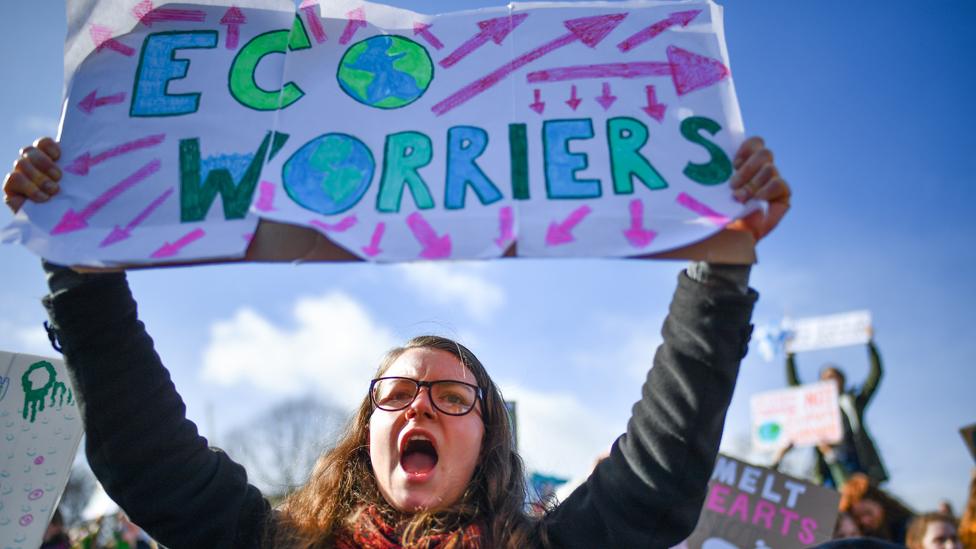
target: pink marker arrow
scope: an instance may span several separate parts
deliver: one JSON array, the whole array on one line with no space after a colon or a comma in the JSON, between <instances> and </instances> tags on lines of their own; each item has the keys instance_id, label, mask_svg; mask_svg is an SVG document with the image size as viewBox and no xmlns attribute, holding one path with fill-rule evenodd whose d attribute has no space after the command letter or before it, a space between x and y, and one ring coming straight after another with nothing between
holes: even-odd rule
<instances>
[{"instance_id":1,"label":"pink marker arrow","mask_svg":"<svg viewBox=\"0 0 976 549\"><path fill-rule=\"evenodd\" d=\"M275 190L276 186L272 183L267 181L260 181L258 188L258 198L255 204L255 209L264 212L269 212L274 210L273 201L274 203Z\"/></svg>"},{"instance_id":2,"label":"pink marker arrow","mask_svg":"<svg viewBox=\"0 0 976 549\"><path fill-rule=\"evenodd\" d=\"M173 243L165 242L161 247L151 254L151 258L168 258L176 255L191 243L204 237L206 233L202 228L197 228L179 239Z\"/></svg>"},{"instance_id":3,"label":"pink marker arrow","mask_svg":"<svg viewBox=\"0 0 976 549\"><path fill-rule=\"evenodd\" d=\"M512 15L477 22L480 31L439 62L442 67L449 68L491 40L500 45L508 35L528 17L527 13Z\"/></svg>"},{"instance_id":4,"label":"pink marker arrow","mask_svg":"<svg viewBox=\"0 0 976 549\"><path fill-rule=\"evenodd\" d=\"M617 45L621 52L625 53L646 42L654 38L670 28L679 25L685 28L702 10L690 10L688 11L674 12L665 19L657 22L629 37Z\"/></svg>"},{"instance_id":5,"label":"pink marker arrow","mask_svg":"<svg viewBox=\"0 0 976 549\"><path fill-rule=\"evenodd\" d=\"M134 218L123 228L116 225L105 239L101 242L99 247L105 247L126 239L131 236L131 231L144 222L157 208L163 204L170 195L174 192L174 188L169 188L161 195L154 200L141 212Z\"/></svg>"},{"instance_id":6,"label":"pink marker arrow","mask_svg":"<svg viewBox=\"0 0 976 549\"><path fill-rule=\"evenodd\" d=\"M125 101L126 94L121 92L111 95L101 97L97 97L97 90L94 90L84 97L78 104L79 109L88 114L91 114L96 108L108 105L121 103Z\"/></svg>"},{"instance_id":7,"label":"pink marker arrow","mask_svg":"<svg viewBox=\"0 0 976 549\"><path fill-rule=\"evenodd\" d=\"M310 224L325 232L344 232L357 224L357 217L354 215L350 215L345 217L338 222L333 224L322 222L318 220L312 220Z\"/></svg>"},{"instance_id":8,"label":"pink marker arrow","mask_svg":"<svg viewBox=\"0 0 976 549\"><path fill-rule=\"evenodd\" d=\"M430 30L432 25L420 22L415 22L413 31L415 36L420 36L433 47L438 50L443 49L444 45Z\"/></svg>"},{"instance_id":9,"label":"pink marker arrow","mask_svg":"<svg viewBox=\"0 0 976 549\"><path fill-rule=\"evenodd\" d=\"M514 231L514 216L512 207L507 206L500 209L499 216L499 237L495 241L499 248L505 250L515 238Z\"/></svg>"},{"instance_id":10,"label":"pink marker arrow","mask_svg":"<svg viewBox=\"0 0 976 549\"><path fill-rule=\"evenodd\" d=\"M442 115L492 87L516 70L558 49L577 42L581 42L588 47L593 48L597 45L626 17L626 13L595 16L567 20L563 23L569 32L534 49L518 57L485 76L471 83L433 106L432 111L438 115Z\"/></svg>"},{"instance_id":11,"label":"pink marker arrow","mask_svg":"<svg viewBox=\"0 0 976 549\"><path fill-rule=\"evenodd\" d=\"M106 205L127 190L159 170L161 164L160 160L155 159L107 190L86 206L82 211L77 213L69 208L51 232L52 236L82 229L87 227L87 221Z\"/></svg>"},{"instance_id":12,"label":"pink marker arrow","mask_svg":"<svg viewBox=\"0 0 976 549\"><path fill-rule=\"evenodd\" d=\"M533 93L534 95L534 102L529 105L531 109L541 115L545 108L545 103L541 101L541 92L539 89L535 89Z\"/></svg>"},{"instance_id":13,"label":"pink marker arrow","mask_svg":"<svg viewBox=\"0 0 976 549\"><path fill-rule=\"evenodd\" d=\"M550 224L546 235L546 245L553 246L569 243L575 240L572 231L592 211L589 206L583 205L570 213L568 217L561 223L553 222Z\"/></svg>"},{"instance_id":14,"label":"pink marker arrow","mask_svg":"<svg viewBox=\"0 0 976 549\"><path fill-rule=\"evenodd\" d=\"M639 248L643 248L650 244L656 236L656 232L643 227L644 206L641 200L635 199L630 202L629 209L631 220L631 226L623 233L632 246Z\"/></svg>"},{"instance_id":15,"label":"pink marker arrow","mask_svg":"<svg viewBox=\"0 0 976 549\"><path fill-rule=\"evenodd\" d=\"M602 94L594 99L604 108L605 112L616 102L617 98L616 96L612 95L610 85L607 81L602 84Z\"/></svg>"},{"instance_id":16,"label":"pink marker arrow","mask_svg":"<svg viewBox=\"0 0 976 549\"><path fill-rule=\"evenodd\" d=\"M322 43L326 41L327 37L316 9L319 0L303 0L299 8L305 16L306 24L317 43Z\"/></svg>"},{"instance_id":17,"label":"pink marker arrow","mask_svg":"<svg viewBox=\"0 0 976 549\"><path fill-rule=\"evenodd\" d=\"M239 34L240 26L246 23L247 19L243 12L235 6L231 6L223 15L219 22L222 25L227 26L227 32L225 42L225 48L229 50L237 49L239 41Z\"/></svg>"},{"instance_id":18,"label":"pink marker arrow","mask_svg":"<svg viewBox=\"0 0 976 549\"><path fill-rule=\"evenodd\" d=\"M442 259L450 256L452 245L450 235L437 236L436 232L429 224L420 212L414 212L407 217L406 222L414 236L424 248L418 256L428 259Z\"/></svg>"},{"instance_id":19,"label":"pink marker arrow","mask_svg":"<svg viewBox=\"0 0 976 549\"><path fill-rule=\"evenodd\" d=\"M350 41L358 29L367 27L367 24L365 16L365 11L363 7L360 7L348 12L347 15L348 21L340 38L339 43L345 45Z\"/></svg>"},{"instance_id":20,"label":"pink marker arrow","mask_svg":"<svg viewBox=\"0 0 976 549\"><path fill-rule=\"evenodd\" d=\"M115 157L120 156L138 150L155 146L162 142L165 138L165 134L157 134L125 143L93 156L88 151L74 159L69 165L65 167L65 170L71 173L82 176L87 175L92 167Z\"/></svg>"},{"instance_id":21,"label":"pink marker arrow","mask_svg":"<svg viewBox=\"0 0 976 549\"><path fill-rule=\"evenodd\" d=\"M361 248L364 253L369 257L374 257L382 251L379 246L385 231L385 223L379 221L374 229L369 245Z\"/></svg>"},{"instance_id":22,"label":"pink marker arrow","mask_svg":"<svg viewBox=\"0 0 976 549\"><path fill-rule=\"evenodd\" d=\"M578 107L582 101L582 100L578 98L577 93L577 86L572 84L571 89L571 96L566 102L567 105L569 105L571 109L575 111Z\"/></svg>"},{"instance_id":23,"label":"pink marker arrow","mask_svg":"<svg viewBox=\"0 0 976 549\"><path fill-rule=\"evenodd\" d=\"M641 109L650 116L659 122L663 120L667 108L665 104L657 102L655 88L652 84L645 87L647 101L647 105Z\"/></svg>"},{"instance_id":24,"label":"pink marker arrow","mask_svg":"<svg viewBox=\"0 0 976 549\"><path fill-rule=\"evenodd\" d=\"M162 8L154 8L152 0L143 0L133 8L132 13L141 23L147 27L151 27L153 23L170 21L189 22L204 22L206 19L206 12L197 10Z\"/></svg>"},{"instance_id":25,"label":"pink marker arrow","mask_svg":"<svg viewBox=\"0 0 976 549\"><path fill-rule=\"evenodd\" d=\"M639 78L649 76L670 76L679 96L714 84L726 78L731 73L720 61L699 55L675 46L667 47L668 62L649 62L617 63L564 67L532 72L527 75L527 82L532 83L598 78Z\"/></svg>"},{"instance_id":26,"label":"pink marker arrow","mask_svg":"<svg viewBox=\"0 0 976 549\"><path fill-rule=\"evenodd\" d=\"M100 52L104 49L108 49L126 56L134 56L135 50L113 38L111 29L100 25L94 24L90 26L89 32L96 47L96 51Z\"/></svg>"},{"instance_id":27,"label":"pink marker arrow","mask_svg":"<svg viewBox=\"0 0 976 549\"><path fill-rule=\"evenodd\" d=\"M686 193L682 192L678 195L676 201L682 206L698 214L702 217L706 219L714 225L723 227L731 221L731 218L714 210Z\"/></svg>"}]
</instances>

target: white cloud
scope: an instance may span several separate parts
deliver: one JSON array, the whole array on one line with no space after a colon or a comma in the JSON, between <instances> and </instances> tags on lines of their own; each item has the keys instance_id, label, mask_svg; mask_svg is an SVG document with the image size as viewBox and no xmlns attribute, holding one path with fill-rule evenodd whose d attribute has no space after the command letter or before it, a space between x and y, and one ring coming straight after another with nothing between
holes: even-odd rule
<instances>
[{"instance_id":1,"label":"white cloud","mask_svg":"<svg viewBox=\"0 0 976 549\"><path fill-rule=\"evenodd\" d=\"M662 342L660 332L664 317L660 315L652 319L608 315L596 320L596 328L599 332L599 342L606 342L595 346L585 346L583 350L572 353L569 358L571 363L580 368L605 372L610 367L617 372L621 372L637 382L642 382L653 363L653 358L657 348Z\"/></svg>"},{"instance_id":2,"label":"white cloud","mask_svg":"<svg viewBox=\"0 0 976 549\"><path fill-rule=\"evenodd\" d=\"M470 265L466 266L425 262L419 262L397 266L403 274L405 282L421 295L439 304L451 306L461 306L470 317L483 322L488 320L506 303L506 294L501 287L482 276L477 267Z\"/></svg>"},{"instance_id":3,"label":"white cloud","mask_svg":"<svg viewBox=\"0 0 976 549\"><path fill-rule=\"evenodd\" d=\"M56 133L58 125L58 119L47 116L33 115L26 115L20 117L17 122L18 127L22 130L39 135L52 136Z\"/></svg>"},{"instance_id":4,"label":"white cloud","mask_svg":"<svg viewBox=\"0 0 976 549\"><path fill-rule=\"evenodd\" d=\"M318 390L339 406L353 408L366 392L366 382L373 373L384 353L398 343L390 330L376 321L357 301L342 292L331 292L321 297L300 299L295 305L293 311L295 325L292 329L280 328L249 308L239 309L231 319L212 324L210 341L204 351L203 379L222 384L246 383L270 393L296 395Z\"/></svg>"}]
</instances>

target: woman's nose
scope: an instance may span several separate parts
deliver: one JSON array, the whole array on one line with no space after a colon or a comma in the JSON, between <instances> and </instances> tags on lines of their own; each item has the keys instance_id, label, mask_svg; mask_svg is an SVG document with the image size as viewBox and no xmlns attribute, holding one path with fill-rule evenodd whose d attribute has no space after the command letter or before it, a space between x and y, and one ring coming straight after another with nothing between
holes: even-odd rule
<instances>
[{"instance_id":1,"label":"woman's nose","mask_svg":"<svg viewBox=\"0 0 976 549\"><path fill-rule=\"evenodd\" d=\"M415 415L425 415L429 417L433 417L435 410L431 399L430 390L428 387L421 387L417 395L408 408L408 415L411 417Z\"/></svg>"}]
</instances>

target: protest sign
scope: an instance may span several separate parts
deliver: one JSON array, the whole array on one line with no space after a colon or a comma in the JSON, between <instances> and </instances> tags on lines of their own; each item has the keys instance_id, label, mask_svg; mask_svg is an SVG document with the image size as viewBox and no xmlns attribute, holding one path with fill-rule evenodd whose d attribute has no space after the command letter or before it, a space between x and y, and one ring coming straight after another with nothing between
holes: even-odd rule
<instances>
[{"instance_id":1,"label":"protest sign","mask_svg":"<svg viewBox=\"0 0 976 549\"><path fill-rule=\"evenodd\" d=\"M797 446L809 446L821 443L834 444L842 439L842 428L836 383L825 381L784 389L760 393L752 396L750 402L752 425L752 438L754 446L761 450L773 450L781 448L791 443Z\"/></svg>"},{"instance_id":2,"label":"protest sign","mask_svg":"<svg viewBox=\"0 0 976 549\"><path fill-rule=\"evenodd\" d=\"M696 528L684 545L689 549L752 549L757 546L784 549L805 547L827 541L831 538L837 517L837 509L840 498L838 492L791 477L770 469L755 466L720 454L709 484L708 493Z\"/></svg>"},{"instance_id":3,"label":"protest sign","mask_svg":"<svg viewBox=\"0 0 976 549\"><path fill-rule=\"evenodd\" d=\"M784 318L784 328L790 335L786 341L786 350L791 353L847 346L851 345L866 344L871 339L871 316L870 311L862 310L832 315L791 320Z\"/></svg>"},{"instance_id":4,"label":"protest sign","mask_svg":"<svg viewBox=\"0 0 976 549\"><path fill-rule=\"evenodd\" d=\"M519 4L430 16L378 4L344 0L318 3L250 0L227 6L213 0L182 4L130 0L78 1L92 10L69 5L68 84L60 134L65 175L61 192L50 204L26 206L3 235L56 262L97 266L268 257L248 250L259 219L313 229L338 250L324 255L378 261L490 258L511 254L536 257L614 257L651 255L700 242L758 205L734 202L728 187L732 157L744 135L725 47L721 8L710 1ZM289 243L267 238L261 249Z\"/></svg>"},{"instance_id":5,"label":"protest sign","mask_svg":"<svg viewBox=\"0 0 976 549\"><path fill-rule=\"evenodd\" d=\"M63 364L60 360L0 351L0 428L3 444L0 453L0 547L28 549L40 546L44 532L67 482L71 466L83 433L83 427L72 389Z\"/></svg>"},{"instance_id":6,"label":"protest sign","mask_svg":"<svg viewBox=\"0 0 976 549\"><path fill-rule=\"evenodd\" d=\"M973 458L976 459L976 424L973 424L960 429L960 433Z\"/></svg>"}]
</instances>

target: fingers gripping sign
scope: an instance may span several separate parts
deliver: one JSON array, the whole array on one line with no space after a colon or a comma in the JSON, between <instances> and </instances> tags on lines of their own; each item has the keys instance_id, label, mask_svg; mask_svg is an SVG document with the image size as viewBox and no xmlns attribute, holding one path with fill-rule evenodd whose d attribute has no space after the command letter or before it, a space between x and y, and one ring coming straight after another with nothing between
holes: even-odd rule
<instances>
[{"instance_id":1,"label":"fingers gripping sign","mask_svg":"<svg viewBox=\"0 0 976 549\"><path fill-rule=\"evenodd\" d=\"M59 183L62 174L56 163L60 156L60 147L53 139L46 137L36 140L33 145L21 149L19 157L14 161L12 169L4 178L3 185L4 201L15 213L21 208L25 201L30 200L34 202L45 202L60 191Z\"/></svg>"},{"instance_id":2,"label":"fingers gripping sign","mask_svg":"<svg viewBox=\"0 0 976 549\"><path fill-rule=\"evenodd\" d=\"M745 141L739 149L733 161L735 172L730 182L734 198L741 203L754 199L763 200L768 204L765 209L756 211L731 224L729 228L750 231L758 242L775 228L790 208L791 189L781 176L774 162L773 153L766 146L762 138L752 137Z\"/></svg>"}]
</instances>

